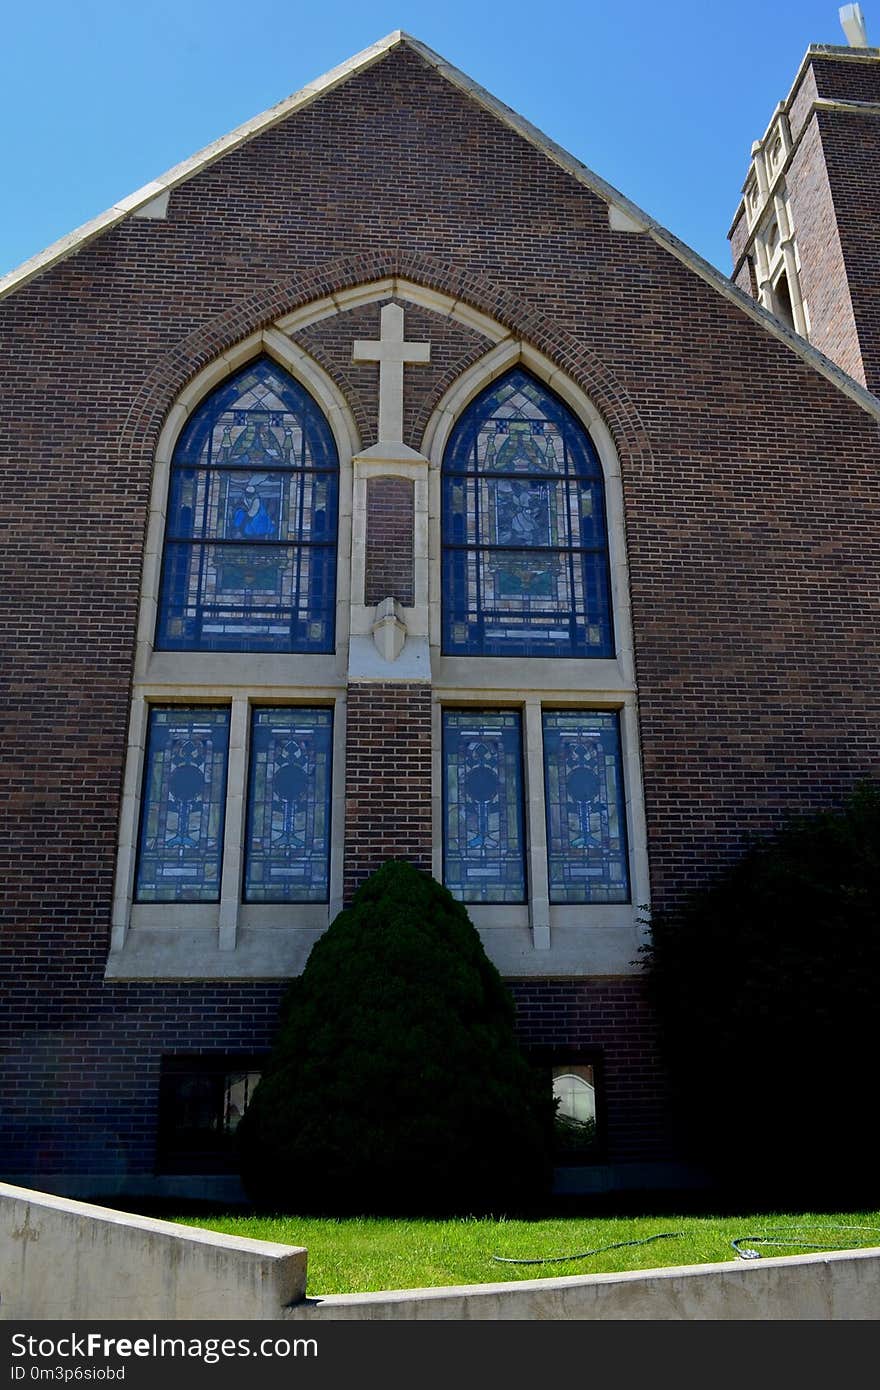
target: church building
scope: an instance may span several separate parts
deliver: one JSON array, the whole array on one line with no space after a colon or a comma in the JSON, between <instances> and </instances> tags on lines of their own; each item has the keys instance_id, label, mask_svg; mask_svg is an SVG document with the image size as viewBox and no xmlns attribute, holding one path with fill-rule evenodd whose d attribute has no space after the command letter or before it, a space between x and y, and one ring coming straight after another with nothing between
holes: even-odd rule
<instances>
[{"instance_id":1,"label":"church building","mask_svg":"<svg viewBox=\"0 0 880 1390\"><path fill-rule=\"evenodd\" d=\"M416 39L397 31L112 208L0 282L6 490L3 506L4 695L3 972L0 1172L8 1181L78 1196L234 1194L233 1135L271 1044L284 987L361 882L387 858L409 859L461 899L516 1000L518 1029L572 1122L570 1147L558 1155L559 1190L655 1187L687 1181L669 1137L663 1075L638 957L649 920L794 814L830 805L880 768L880 226L880 49L812 47L754 153L732 232L734 279L728 279L564 150Z\"/></svg>"}]
</instances>

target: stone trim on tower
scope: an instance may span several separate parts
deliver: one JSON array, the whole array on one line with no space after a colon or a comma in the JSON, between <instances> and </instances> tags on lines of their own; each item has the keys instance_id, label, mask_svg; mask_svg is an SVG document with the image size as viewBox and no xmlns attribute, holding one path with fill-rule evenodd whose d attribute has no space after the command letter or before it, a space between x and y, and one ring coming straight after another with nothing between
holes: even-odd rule
<instances>
[{"instance_id":1,"label":"stone trim on tower","mask_svg":"<svg viewBox=\"0 0 880 1390\"><path fill-rule=\"evenodd\" d=\"M876 396L880 390L880 292L877 287L880 244L874 215L880 192L880 49L810 46L787 98L777 105L764 136L752 145L752 160L729 236L734 261L733 280L765 307Z\"/></svg>"}]
</instances>

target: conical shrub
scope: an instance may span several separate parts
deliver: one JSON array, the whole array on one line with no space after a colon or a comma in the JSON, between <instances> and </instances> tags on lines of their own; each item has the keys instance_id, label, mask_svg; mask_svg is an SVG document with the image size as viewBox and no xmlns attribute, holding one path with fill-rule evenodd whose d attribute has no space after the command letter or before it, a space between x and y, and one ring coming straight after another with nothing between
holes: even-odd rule
<instances>
[{"instance_id":1,"label":"conical shrub","mask_svg":"<svg viewBox=\"0 0 880 1390\"><path fill-rule=\"evenodd\" d=\"M513 1002L463 906L432 878L402 861L389 861L367 880L313 948L302 976L293 982L284 1001L275 1050L239 1130L242 1175L250 1197L263 1209L330 1213L420 1213L434 1215L518 1210L541 1196L548 1183L553 1104L535 1070L522 1055L513 1032Z\"/></svg>"}]
</instances>

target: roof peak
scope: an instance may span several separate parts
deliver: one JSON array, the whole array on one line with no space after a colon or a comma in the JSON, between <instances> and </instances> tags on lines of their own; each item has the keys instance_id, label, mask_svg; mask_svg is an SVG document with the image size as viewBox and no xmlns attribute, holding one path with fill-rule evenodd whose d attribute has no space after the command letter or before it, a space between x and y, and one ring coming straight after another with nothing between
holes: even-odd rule
<instances>
[{"instance_id":1,"label":"roof peak","mask_svg":"<svg viewBox=\"0 0 880 1390\"><path fill-rule=\"evenodd\" d=\"M611 185L528 121L422 42L398 28L181 163L27 261L0 280L0 300L38 275L82 249L89 242L254 138L370 67L396 49L405 45L468 98L476 102L605 203L618 230L645 233L709 285L788 346L870 414L880 420L880 400L772 316L726 276Z\"/></svg>"}]
</instances>

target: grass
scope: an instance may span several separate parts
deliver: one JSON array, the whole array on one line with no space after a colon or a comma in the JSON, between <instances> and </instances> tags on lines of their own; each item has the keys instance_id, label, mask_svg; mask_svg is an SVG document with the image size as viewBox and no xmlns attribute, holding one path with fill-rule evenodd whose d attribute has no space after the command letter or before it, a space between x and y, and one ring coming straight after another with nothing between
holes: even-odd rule
<instances>
[{"instance_id":1,"label":"grass","mask_svg":"<svg viewBox=\"0 0 880 1390\"><path fill-rule=\"evenodd\" d=\"M455 1220L330 1219L289 1215L273 1217L234 1215L176 1217L181 1223L253 1238L308 1247L308 1294L320 1295L579 1275L737 1260L731 1240L772 1234L803 1243L778 1247L757 1246L764 1257L810 1253L809 1241L831 1249L880 1244L880 1212L825 1213L786 1213L734 1216L558 1217L534 1220L468 1218ZM581 1260L563 1262L557 1257L667 1233L677 1233L661 1240L609 1250ZM507 1265L495 1262L491 1256L550 1259L543 1265ZM839 1226L870 1229L840 1231Z\"/></svg>"}]
</instances>

